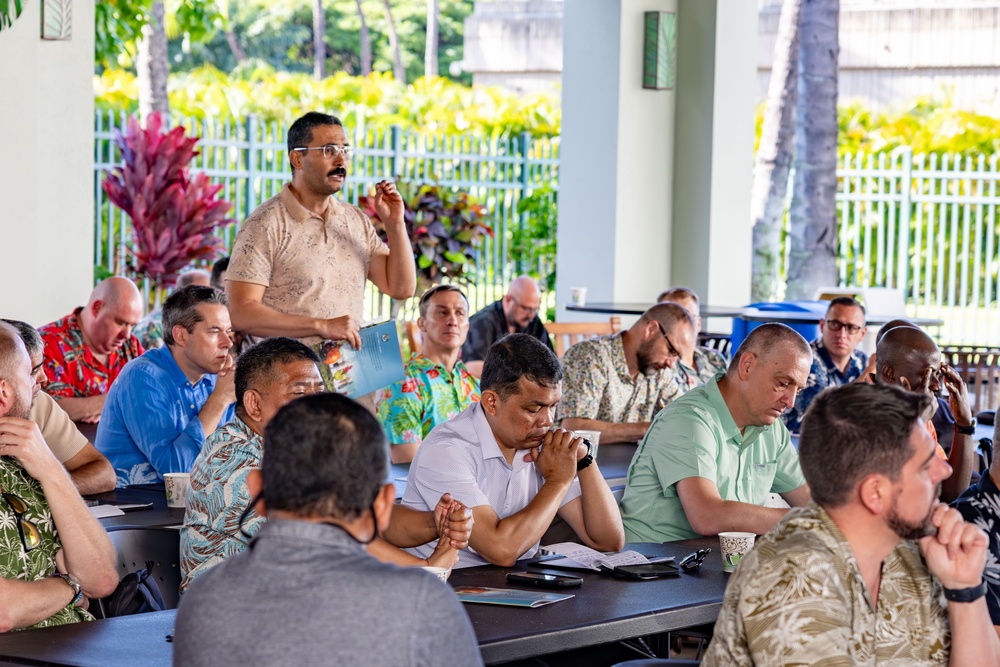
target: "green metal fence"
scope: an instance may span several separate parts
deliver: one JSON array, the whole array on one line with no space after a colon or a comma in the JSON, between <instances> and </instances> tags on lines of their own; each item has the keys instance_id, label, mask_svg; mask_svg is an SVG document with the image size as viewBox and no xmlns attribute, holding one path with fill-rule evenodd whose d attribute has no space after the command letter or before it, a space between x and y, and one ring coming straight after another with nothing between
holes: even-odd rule
<instances>
[{"instance_id":1,"label":"green metal fence","mask_svg":"<svg viewBox=\"0 0 1000 667\"><path fill-rule=\"evenodd\" d=\"M357 148L342 198L353 204L374 183L387 177L417 182L433 182L467 191L488 208L495 237L485 241L477 261L477 270L466 284L473 312L499 297L518 269L510 260L508 244L515 229L524 222L516 212L519 201L541 186L557 187L559 139L533 139L528 133L499 139L485 139L468 136L426 136L393 127L387 130L368 129L350 139ZM219 196L235 204L229 215L241 223L260 203L277 194L290 176L287 164L286 126L249 117L240 122L175 117L172 122L184 126L190 136L200 137L191 171L205 171L215 183L224 185ZM96 229L94 255L95 265L109 273L126 274L131 243L129 219L107 200L102 188L105 169L120 165L120 158L112 141L116 129L124 130L128 119L125 115L98 112L95 122L95 175ZM372 287L366 299L366 320L384 319L389 314L390 302ZM237 227L227 229L223 235L227 250L231 245ZM400 309L404 317L412 317L414 304L408 302Z\"/></svg>"}]
</instances>

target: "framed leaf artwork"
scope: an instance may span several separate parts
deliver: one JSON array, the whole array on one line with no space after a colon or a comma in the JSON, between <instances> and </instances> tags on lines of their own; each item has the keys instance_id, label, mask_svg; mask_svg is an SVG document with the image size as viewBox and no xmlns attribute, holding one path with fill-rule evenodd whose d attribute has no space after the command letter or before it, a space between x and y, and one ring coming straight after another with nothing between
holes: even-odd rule
<instances>
[{"instance_id":1,"label":"framed leaf artwork","mask_svg":"<svg viewBox=\"0 0 1000 667\"><path fill-rule=\"evenodd\" d=\"M47 40L69 40L71 36L72 16L72 0L42 0L41 11L41 38Z\"/></svg>"}]
</instances>

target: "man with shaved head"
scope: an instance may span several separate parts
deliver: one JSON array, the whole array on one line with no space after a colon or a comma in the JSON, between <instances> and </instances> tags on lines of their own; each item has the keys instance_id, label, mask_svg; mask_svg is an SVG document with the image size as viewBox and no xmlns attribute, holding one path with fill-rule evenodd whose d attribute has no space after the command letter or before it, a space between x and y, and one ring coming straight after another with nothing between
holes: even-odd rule
<instances>
[{"instance_id":1,"label":"man with shaved head","mask_svg":"<svg viewBox=\"0 0 1000 667\"><path fill-rule=\"evenodd\" d=\"M125 277L111 277L98 284L92 292L85 307L78 308L64 318L38 328L44 342L45 373L49 381L44 390L56 399L73 420L95 423L99 420L107 392L127 362L143 353L143 347L131 331L143 316L143 303L141 295L133 282Z\"/></svg>"},{"instance_id":2,"label":"man with shaved head","mask_svg":"<svg viewBox=\"0 0 1000 667\"><path fill-rule=\"evenodd\" d=\"M563 399L558 406L557 419L563 428L601 431L601 443L637 442L645 434L654 415L669 402L681 393L675 380L673 368L680 358L691 353L696 341L696 330L694 320L686 309L675 303L662 303L651 307L626 331L604 337L583 341L571 347L563 357L564 374Z\"/></svg>"},{"instance_id":3,"label":"man with shaved head","mask_svg":"<svg viewBox=\"0 0 1000 667\"><path fill-rule=\"evenodd\" d=\"M537 282L527 276L519 276L512 281L506 295L500 300L481 310L471 317L467 339L462 348L462 359L471 373L477 377L481 374L484 359L490 346L502 337L512 333L524 333L538 339L552 349L553 345L547 331L538 316L541 302L541 295Z\"/></svg>"},{"instance_id":4,"label":"man with shaved head","mask_svg":"<svg viewBox=\"0 0 1000 667\"><path fill-rule=\"evenodd\" d=\"M159 348L164 345L162 322L162 308L157 308L144 317L135 327L133 333L139 340L145 350ZM211 286L216 287L212 282L213 274L203 269L193 269L181 273L177 279L175 289L181 289L189 285ZM218 287L221 291L224 288Z\"/></svg>"},{"instance_id":5,"label":"man with shaved head","mask_svg":"<svg viewBox=\"0 0 1000 667\"><path fill-rule=\"evenodd\" d=\"M628 541L665 542L735 530L766 534L789 510L762 506L770 493L780 493L791 506L803 506L811 497L799 466L798 457L780 414L791 407L807 379L813 354L807 342L796 332L783 324L768 323L753 330L738 348L726 373L682 395L658 414L642 441L629 469L621 510Z\"/></svg>"},{"instance_id":6,"label":"man with shaved head","mask_svg":"<svg viewBox=\"0 0 1000 667\"><path fill-rule=\"evenodd\" d=\"M900 326L886 331L881 337L876 350L877 366L874 382L900 386L909 391L927 393L936 399L943 386L947 391L949 408L954 416L953 435L947 460L954 471L942 484L941 499L947 502L954 500L970 486L974 456L974 439L976 422L971 411L966 384L955 370L941 361L940 350L930 336L915 326ZM926 424L937 442L938 433L931 421ZM938 450L941 457L947 456L939 444Z\"/></svg>"},{"instance_id":7,"label":"man with shaved head","mask_svg":"<svg viewBox=\"0 0 1000 667\"><path fill-rule=\"evenodd\" d=\"M0 323L0 514L0 632L33 627L44 627L93 620L86 608L86 598L110 595L118 583L114 551L105 531L87 509L68 473L46 444L37 425L30 420L33 382L30 357L19 335L9 324Z\"/></svg>"}]
</instances>

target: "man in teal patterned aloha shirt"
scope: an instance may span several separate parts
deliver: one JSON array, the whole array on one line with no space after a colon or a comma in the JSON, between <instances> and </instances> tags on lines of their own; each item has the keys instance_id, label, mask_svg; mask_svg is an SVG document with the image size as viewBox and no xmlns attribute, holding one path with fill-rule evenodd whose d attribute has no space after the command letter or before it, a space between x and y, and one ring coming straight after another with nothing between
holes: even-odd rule
<instances>
[{"instance_id":1,"label":"man in teal patterned aloha shirt","mask_svg":"<svg viewBox=\"0 0 1000 667\"><path fill-rule=\"evenodd\" d=\"M460 289L451 285L440 285L425 291L420 300L418 325L423 335L422 349L412 356L406 367L406 377L379 393L377 400L377 417L388 435L393 463L410 463L419 445L435 426L451 419L480 398L479 384L458 357L469 330L468 301Z\"/></svg>"},{"instance_id":2,"label":"man in teal patterned aloha shirt","mask_svg":"<svg viewBox=\"0 0 1000 667\"><path fill-rule=\"evenodd\" d=\"M114 563L114 550L104 530L87 509L68 474L45 443L38 428L30 419L33 383L30 359L22 341L13 328L0 322L0 494L0 604L4 609L0 631L58 625L93 619L85 608L88 597L105 597L113 591L118 581Z\"/></svg>"}]
</instances>

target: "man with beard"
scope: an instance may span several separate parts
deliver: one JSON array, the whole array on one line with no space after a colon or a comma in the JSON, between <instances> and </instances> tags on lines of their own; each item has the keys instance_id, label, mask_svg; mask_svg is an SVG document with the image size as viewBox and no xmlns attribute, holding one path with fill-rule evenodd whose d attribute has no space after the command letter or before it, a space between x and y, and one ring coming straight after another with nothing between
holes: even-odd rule
<instances>
[{"instance_id":1,"label":"man with beard","mask_svg":"<svg viewBox=\"0 0 1000 667\"><path fill-rule=\"evenodd\" d=\"M345 340L356 348L360 348L360 327L366 280L373 282L382 293L400 301L414 295L416 281L414 257L404 221L404 201L390 180L376 183L373 205L388 234L388 247L379 237L369 218L359 208L332 197L344 187L353 151L339 118L311 111L295 121L288 131L288 155L293 177L276 196L263 203L245 221L236 236L226 277L232 326L242 334L260 337L281 336L295 337L316 350L323 340ZM326 366L320 367L329 389L333 381Z\"/></svg>"},{"instance_id":2,"label":"man with beard","mask_svg":"<svg viewBox=\"0 0 1000 667\"><path fill-rule=\"evenodd\" d=\"M629 442L634 444L644 436L654 415L681 392L674 380L673 367L681 357L691 354L696 342L696 326L687 309L675 303L662 303L648 309L631 328L620 333L581 342L571 347L562 359L565 373L563 399L558 408L557 419L561 426L570 430L582 429L601 431L601 444Z\"/></svg>"},{"instance_id":3,"label":"man with beard","mask_svg":"<svg viewBox=\"0 0 1000 667\"><path fill-rule=\"evenodd\" d=\"M803 506L809 499L809 490L800 471L797 453L779 416L794 404L796 394L805 384L811 360L810 346L798 333L783 324L769 323L754 329L738 348L726 373L684 394L659 413L640 445L630 465L621 510L628 541L664 542L730 531L768 532L787 512L787 508L763 507L769 493L780 493L791 506Z\"/></svg>"},{"instance_id":4,"label":"man with beard","mask_svg":"<svg viewBox=\"0 0 1000 667\"><path fill-rule=\"evenodd\" d=\"M950 466L938 456L925 422L936 405L931 396L894 387L855 383L827 390L815 399L805 415L800 442L801 465L815 501L791 512L742 559L729 583L712 642L702 663L707 667L745 665L940 665L963 666L1000 664L1000 643L988 615L983 575L988 537L953 509L937 502L940 484L950 473Z\"/></svg>"},{"instance_id":5,"label":"man with beard","mask_svg":"<svg viewBox=\"0 0 1000 667\"><path fill-rule=\"evenodd\" d=\"M0 632L31 627L45 627L93 619L86 609L87 598L107 596L118 583L113 548L103 528L89 512L69 475L47 446L36 424L30 421L33 379L31 361L24 345L15 330L7 323L0 323L0 497Z\"/></svg>"}]
</instances>

